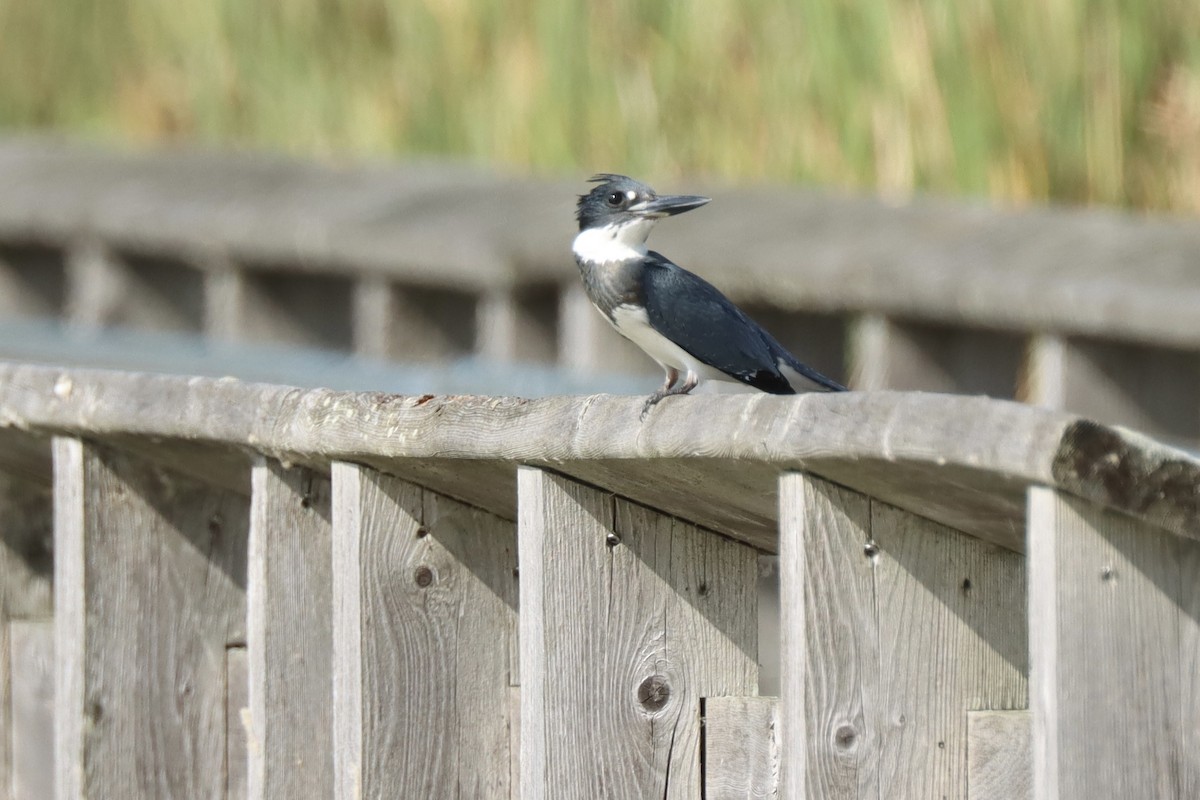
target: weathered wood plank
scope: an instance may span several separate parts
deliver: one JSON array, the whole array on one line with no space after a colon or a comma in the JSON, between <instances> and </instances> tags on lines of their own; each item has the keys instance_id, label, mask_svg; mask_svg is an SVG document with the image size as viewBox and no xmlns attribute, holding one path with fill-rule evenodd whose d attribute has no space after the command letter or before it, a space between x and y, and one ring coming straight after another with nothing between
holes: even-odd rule
<instances>
[{"instance_id":1,"label":"weathered wood plank","mask_svg":"<svg viewBox=\"0 0 1200 800\"><path fill-rule=\"evenodd\" d=\"M52 612L52 505L50 491L37 480L26 480L0 471L0 797L17 782L21 767L8 743L14 743L15 705L24 699L18 693L22 676L10 672L10 662L18 657L19 642L12 641L10 621L31 618L48 619ZM0 459L21 460L25 454L14 452L0 452ZM0 440L0 450L8 451L9 437ZM14 443L13 451L24 448L24 443ZM49 767L48 755L40 766Z\"/></svg>"},{"instance_id":2,"label":"weathered wood plank","mask_svg":"<svg viewBox=\"0 0 1200 800\"><path fill-rule=\"evenodd\" d=\"M54 684L55 676L54 641L54 626L52 621L15 620L8 624L11 650L12 702L11 712L12 736L4 742L5 750L11 744L13 765L11 787L11 800L47 800L54 797ZM2 795L7 786L0 789Z\"/></svg>"},{"instance_id":3,"label":"weathered wood plank","mask_svg":"<svg viewBox=\"0 0 1200 800\"><path fill-rule=\"evenodd\" d=\"M1029 489L1029 526L1031 698L1035 797L1068 800L1101 796L1175 798L1195 797L1200 783L1200 694L1195 687L1200 654L1200 545L1041 486Z\"/></svg>"},{"instance_id":4,"label":"weathered wood plank","mask_svg":"<svg viewBox=\"0 0 1200 800\"><path fill-rule=\"evenodd\" d=\"M874 579L880 664L880 689L876 719L882 743L879 780L891 798L961 797L966 795L967 710L1027 708L1028 659L1024 560L1019 554L997 548L877 501L871 501L871 536L880 550L875 558Z\"/></svg>"},{"instance_id":5,"label":"weathered wood plank","mask_svg":"<svg viewBox=\"0 0 1200 800\"><path fill-rule=\"evenodd\" d=\"M986 399L912 393L852 392L835 395L682 397L660 404L643 424L640 397L564 397L533 400L462 397L412 397L240 384L236 381L0 365L0 422L32 430L85 431L95 437L150 437L213 443L239 454L248 446L289 461L326 467L331 459L369 464L508 518L515 518L514 463L538 463L720 532L771 550L778 513L775 482L779 469L801 469L1018 551L1024 546L1024 487L1031 483L1053 485L1200 540L1200 500L1190 488L1200 481L1200 460L1125 431L1092 424L1066 414Z\"/></svg>"},{"instance_id":6,"label":"weathered wood plank","mask_svg":"<svg viewBox=\"0 0 1200 800\"><path fill-rule=\"evenodd\" d=\"M878 703L879 646L871 559L863 552L870 539L870 500L864 496L810 476L791 474L780 478L780 556L782 611L782 797L835 799L879 797L880 737L874 710Z\"/></svg>"},{"instance_id":7,"label":"weathered wood plank","mask_svg":"<svg viewBox=\"0 0 1200 800\"><path fill-rule=\"evenodd\" d=\"M816 478L792 474L781 478L785 723L794 739L786 739L785 794L818 798L867 798L886 790L888 797L966 796L967 710L978 708L1022 708L1026 703L1023 563L1021 557Z\"/></svg>"},{"instance_id":8,"label":"weathered wood plank","mask_svg":"<svg viewBox=\"0 0 1200 800\"><path fill-rule=\"evenodd\" d=\"M244 637L247 527L249 512L244 496L206 486L120 453L71 438L57 438L54 444L55 496L55 646L56 650L55 721L56 797L65 800L93 797L220 797L225 791L225 643Z\"/></svg>"},{"instance_id":9,"label":"weathered wood plank","mask_svg":"<svg viewBox=\"0 0 1200 800\"><path fill-rule=\"evenodd\" d=\"M332 698L331 492L329 479L305 468L288 468L271 459L260 459L253 465L249 549L246 644L248 653L250 716L253 724L248 771L249 797L253 800L281 797L329 797L333 791Z\"/></svg>"},{"instance_id":10,"label":"weathered wood plank","mask_svg":"<svg viewBox=\"0 0 1200 800\"><path fill-rule=\"evenodd\" d=\"M521 570L522 790L527 798L595 798L695 797L700 791L699 744L699 700L705 696L753 694L756 686L755 553L750 549L559 476L531 468L519 470L519 539Z\"/></svg>"},{"instance_id":11,"label":"weathered wood plank","mask_svg":"<svg viewBox=\"0 0 1200 800\"><path fill-rule=\"evenodd\" d=\"M704 791L702 795L706 800L726 800L773 799L779 797L780 757L779 746L779 700L773 697L711 697L704 700Z\"/></svg>"},{"instance_id":12,"label":"weathered wood plank","mask_svg":"<svg viewBox=\"0 0 1200 800\"><path fill-rule=\"evenodd\" d=\"M514 638L517 609L516 536L513 524L365 467L337 462L334 466L335 708L336 798L453 796L498 798L517 797L511 784L512 677L509 666L518 644Z\"/></svg>"},{"instance_id":13,"label":"weathered wood plank","mask_svg":"<svg viewBox=\"0 0 1200 800\"><path fill-rule=\"evenodd\" d=\"M967 715L968 741L967 754L968 800L1032 800L1033 794L1031 750L1032 718L1030 711L970 711Z\"/></svg>"}]
</instances>

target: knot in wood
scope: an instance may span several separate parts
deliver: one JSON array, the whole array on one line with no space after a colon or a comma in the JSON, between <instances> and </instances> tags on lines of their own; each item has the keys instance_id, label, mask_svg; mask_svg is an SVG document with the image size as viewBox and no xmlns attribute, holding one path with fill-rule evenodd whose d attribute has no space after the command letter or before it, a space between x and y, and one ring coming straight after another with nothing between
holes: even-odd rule
<instances>
[{"instance_id":1,"label":"knot in wood","mask_svg":"<svg viewBox=\"0 0 1200 800\"><path fill-rule=\"evenodd\" d=\"M417 586L423 588L430 586L433 582L434 576L433 570L427 566L419 566L414 573L414 580Z\"/></svg>"},{"instance_id":2,"label":"knot in wood","mask_svg":"<svg viewBox=\"0 0 1200 800\"><path fill-rule=\"evenodd\" d=\"M853 747L857 739L857 731L852 725L844 724L837 728L834 735L835 743L838 748L844 750L848 750Z\"/></svg>"},{"instance_id":3,"label":"knot in wood","mask_svg":"<svg viewBox=\"0 0 1200 800\"><path fill-rule=\"evenodd\" d=\"M664 676L658 675L646 678L639 686L637 692L638 701L646 709L652 711L658 711L666 705L670 696L670 688Z\"/></svg>"}]
</instances>

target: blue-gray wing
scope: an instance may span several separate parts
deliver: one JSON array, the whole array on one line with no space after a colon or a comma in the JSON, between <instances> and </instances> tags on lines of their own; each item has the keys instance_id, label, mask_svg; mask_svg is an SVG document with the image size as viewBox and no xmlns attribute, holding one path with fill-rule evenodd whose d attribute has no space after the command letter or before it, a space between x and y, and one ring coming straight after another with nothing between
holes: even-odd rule
<instances>
[{"instance_id":1,"label":"blue-gray wing","mask_svg":"<svg viewBox=\"0 0 1200 800\"><path fill-rule=\"evenodd\" d=\"M764 392L776 394L793 394L797 391L780 371L780 362L786 364L818 387L833 391L844 390L840 385L801 363L710 283L680 267L652 250L647 256L643 281L643 300L651 326L700 361Z\"/></svg>"}]
</instances>

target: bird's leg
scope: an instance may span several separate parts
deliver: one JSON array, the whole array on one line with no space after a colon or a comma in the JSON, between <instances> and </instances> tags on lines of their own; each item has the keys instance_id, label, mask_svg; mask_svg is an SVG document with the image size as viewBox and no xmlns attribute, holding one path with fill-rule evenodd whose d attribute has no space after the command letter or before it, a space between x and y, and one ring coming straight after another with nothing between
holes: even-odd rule
<instances>
[{"instance_id":1,"label":"bird's leg","mask_svg":"<svg viewBox=\"0 0 1200 800\"><path fill-rule=\"evenodd\" d=\"M649 397L643 407L641 417L643 421L650 408L666 397L670 396L688 394L695 388L699 380L697 375L689 373L684 383L677 386L674 385L678 378L678 372L670 369L667 381L659 391Z\"/></svg>"},{"instance_id":2,"label":"bird's leg","mask_svg":"<svg viewBox=\"0 0 1200 800\"><path fill-rule=\"evenodd\" d=\"M665 396L679 395L688 394L697 386L699 379L697 375L689 373L684 383L667 391Z\"/></svg>"},{"instance_id":3,"label":"bird's leg","mask_svg":"<svg viewBox=\"0 0 1200 800\"><path fill-rule=\"evenodd\" d=\"M670 367L665 367L666 373L665 381L661 388L649 397L644 404L640 417L643 421L651 407L655 405L665 397L673 393L672 390L679 377L679 373L677 369Z\"/></svg>"}]
</instances>

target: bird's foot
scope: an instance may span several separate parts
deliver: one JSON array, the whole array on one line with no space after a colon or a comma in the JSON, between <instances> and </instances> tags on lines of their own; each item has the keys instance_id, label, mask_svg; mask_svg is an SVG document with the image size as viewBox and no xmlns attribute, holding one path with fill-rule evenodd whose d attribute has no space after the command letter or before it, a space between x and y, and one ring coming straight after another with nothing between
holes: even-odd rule
<instances>
[{"instance_id":1,"label":"bird's foot","mask_svg":"<svg viewBox=\"0 0 1200 800\"><path fill-rule=\"evenodd\" d=\"M643 406L640 415L640 420L644 421L651 408L660 402L660 401L671 393L668 389L661 389L648 397Z\"/></svg>"},{"instance_id":2,"label":"bird's foot","mask_svg":"<svg viewBox=\"0 0 1200 800\"><path fill-rule=\"evenodd\" d=\"M665 385L655 393L648 397L643 407L639 418L644 421L651 408L656 405L665 398L671 396L688 394L695 388L698 382L697 378L690 376L683 384L672 387Z\"/></svg>"}]
</instances>

